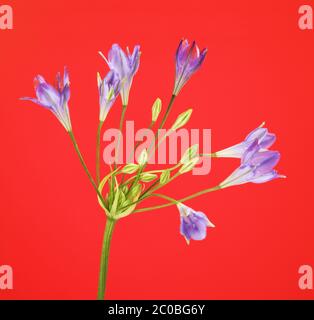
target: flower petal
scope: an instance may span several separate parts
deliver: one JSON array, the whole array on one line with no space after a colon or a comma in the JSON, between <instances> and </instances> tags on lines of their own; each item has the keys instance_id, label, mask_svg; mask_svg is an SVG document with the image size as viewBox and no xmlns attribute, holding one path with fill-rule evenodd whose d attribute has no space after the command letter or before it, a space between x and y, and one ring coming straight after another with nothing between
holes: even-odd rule
<instances>
[{"instance_id":1,"label":"flower petal","mask_svg":"<svg viewBox=\"0 0 314 320\"><path fill-rule=\"evenodd\" d=\"M256 139L258 140L263 139L263 138L268 132L267 128L259 127L253 130L253 131L249 133L245 139L245 141L252 141Z\"/></svg>"},{"instance_id":2,"label":"flower petal","mask_svg":"<svg viewBox=\"0 0 314 320\"><path fill-rule=\"evenodd\" d=\"M26 101L30 101L36 104L46 108L50 109L52 108L48 105L43 104L43 103L36 98L24 97L20 98L20 100Z\"/></svg>"},{"instance_id":3,"label":"flower petal","mask_svg":"<svg viewBox=\"0 0 314 320\"><path fill-rule=\"evenodd\" d=\"M267 149L273 145L276 140L276 135L272 133L268 133L261 139L260 144L261 148L263 149Z\"/></svg>"},{"instance_id":4,"label":"flower petal","mask_svg":"<svg viewBox=\"0 0 314 320\"><path fill-rule=\"evenodd\" d=\"M260 176L252 179L251 181L252 183L256 183L258 184L267 182L277 178L279 178L278 172L274 170L270 172Z\"/></svg>"}]
</instances>

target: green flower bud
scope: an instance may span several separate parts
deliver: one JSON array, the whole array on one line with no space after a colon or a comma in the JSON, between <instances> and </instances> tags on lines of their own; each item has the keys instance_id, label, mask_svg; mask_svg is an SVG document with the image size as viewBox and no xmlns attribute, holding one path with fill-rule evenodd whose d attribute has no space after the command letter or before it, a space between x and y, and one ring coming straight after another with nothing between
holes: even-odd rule
<instances>
[{"instance_id":1,"label":"green flower bud","mask_svg":"<svg viewBox=\"0 0 314 320\"><path fill-rule=\"evenodd\" d=\"M168 181L169 183L170 177L170 170L165 170L165 172L164 170L160 176L160 184L163 185L167 183Z\"/></svg>"},{"instance_id":2,"label":"green flower bud","mask_svg":"<svg viewBox=\"0 0 314 320\"><path fill-rule=\"evenodd\" d=\"M133 186L129 193L128 197L132 200L134 198L136 198L141 191L142 188L141 184L136 184L138 185Z\"/></svg>"},{"instance_id":3,"label":"green flower bud","mask_svg":"<svg viewBox=\"0 0 314 320\"><path fill-rule=\"evenodd\" d=\"M148 161L148 156L147 151L145 148L141 153L137 160L139 165L142 166Z\"/></svg>"},{"instance_id":4,"label":"green flower bud","mask_svg":"<svg viewBox=\"0 0 314 320\"><path fill-rule=\"evenodd\" d=\"M121 190L124 194L127 194L129 189L126 185L122 187Z\"/></svg>"},{"instance_id":5,"label":"green flower bud","mask_svg":"<svg viewBox=\"0 0 314 320\"><path fill-rule=\"evenodd\" d=\"M137 164L132 163L125 165L123 169L122 168L122 173L130 174L134 173L139 169L139 165Z\"/></svg>"},{"instance_id":6,"label":"green flower bud","mask_svg":"<svg viewBox=\"0 0 314 320\"><path fill-rule=\"evenodd\" d=\"M145 182L149 182L154 180L158 177L157 176L156 174L147 173L143 173L142 175L141 173L140 180L140 181Z\"/></svg>"},{"instance_id":7,"label":"green flower bud","mask_svg":"<svg viewBox=\"0 0 314 320\"><path fill-rule=\"evenodd\" d=\"M157 98L154 103L152 107L152 122L156 122L158 118L162 108L162 102L160 98Z\"/></svg>"},{"instance_id":8,"label":"green flower bud","mask_svg":"<svg viewBox=\"0 0 314 320\"><path fill-rule=\"evenodd\" d=\"M199 161L199 157L196 157L194 158L188 162L184 164L183 165L180 169L179 172L181 174L191 171L195 166L198 162Z\"/></svg>"},{"instance_id":9,"label":"green flower bud","mask_svg":"<svg viewBox=\"0 0 314 320\"><path fill-rule=\"evenodd\" d=\"M124 193L121 189L120 192L118 203L119 207L125 202L126 198Z\"/></svg>"},{"instance_id":10,"label":"green flower bud","mask_svg":"<svg viewBox=\"0 0 314 320\"><path fill-rule=\"evenodd\" d=\"M180 114L174 124L171 128L172 130L176 130L184 126L189 120L193 111L193 109L188 109L188 110Z\"/></svg>"},{"instance_id":11,"label":"green flower bud","mask_svg":"<svg viewBox=\"0 0 314 320\"><path fill-rule=\"evenodd\" d=\"M197 155L199 146L197 143L186 150L180 161L181 164L184 164L188 162L194 158Z\"/></svg>"}]
</instances>

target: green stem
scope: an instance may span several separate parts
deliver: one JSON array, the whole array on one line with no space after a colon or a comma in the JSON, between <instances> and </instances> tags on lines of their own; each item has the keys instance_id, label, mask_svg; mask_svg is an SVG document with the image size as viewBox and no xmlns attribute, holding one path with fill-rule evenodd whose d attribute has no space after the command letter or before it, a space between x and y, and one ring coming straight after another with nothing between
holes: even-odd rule
<instances>
[{"instance_id":1,"label":"green stem","mask_svg":"<svg viewBox=\"0 0 314 320\"><path fill-rule=\"evenodd\" d=\"M149 196L150 196L150 194L159 189L163 187L171 182L181 174L177 172L167 183L162 185L158 184L160 182L160 178L157 180L146 189L141 196L140 195L139 201L143 200ZM181 163L177 164L180 165L180 164Z\"/></svg>"},{"instance_id":2,"label":"green stem","mask_svg":"<svg viewBox=\"0 0 314 320\"><path fill-rule=\"evenodd\" d=\"M101 131L104 121L100 121L98 126L97 133L96 150L96 180L97 186L99 185L100 181L100 141Z\"/></svg>"},{"instance_id":3,"label":"green stem","mask_svg":"<svg viewBox=\"0 0 314 320\"><path fill-rule=\"evenodd\" d=\"M114 169L116 169L117 165L116 163L118 159L119 153L120 143L123 127L124 120L126 111L127 109L127 105L123 105L122 107L122 111L120 120L119 129L119 133L117 145L116 154L115 158Z\"/></svg>"},{"instance_id":4,"label":"green stem","mask_svg":"<svg viewBox=\"0 0 314 320\"><path fill-rule=\"evenodd\" d=\"M158 197L166 200L174 204L175 205L180 203L180 201L165 195L161 194L153 193L152 196Z\"/></svg>"},{"instance_id":5,"label":"green stem","mask_svg":"<svg viewBox=\"0 0 314 320\"><path fill-rule=\"evenodd\" d=\"M108 262L109 258L110 246L111 241L114 228L116 221L112 219L108 218L107 219L106 226L104 235L103 240L102 252L101 256L100 269L99 277L98 294L98 300L103 300L105 296L106 283L108 270Z\"/></svg>"},{"instance_id":6,"label":"green stem","mask_svg":"<svg viewBox=\"0 0 314 320\"><path fill-rule=\"evenodd\" d=\"M210 157L214 158L217 157L216 153L211 153L209 154L199 154L200 157Z\"/></svg>"},{"instance_id":7,"label":"green stem","mask_svg":"<svg viewBox=\"0 0 314 320\"><path fill-rule=\"evenodd\" d=\"M135 210L134 213L139 212L143 212L152 210L159 209L174 205L174 204L184 202L192 199L207 193L215 191L221 189L220 185L215 187L203 190L194 194L188 196L184 198L177 200L175 200L169 197L162 195L164 199L165 199L172 202L170 203L169 203L161 205L145 208ZM160 194L150 194L150 196L156 196L160 197Z\"/></svg>"},{"instance_id":8,"label":"green stem","mask_svg":"<svg viewBox=\"0 0 314 320\"><path fill-rule=\"evenodd\" d=\"M167 120L171 110L176 97L176 95L172 94L172 95L165 113L162 119L157 131L155 135L154 140L151 144L148 150L148 154L149 156L152 149L155 145L155 144L159 137L159 130L161 130L163 128L166 121ZM154 148L154 152L156 152L159 146L159 144L156 144L158 145Z\"/></svg>"},{"instance_id":9,"label":"green stem","mask_svg":"<svg viewBox=\"0 0 314 320\"><path fill-rule=\"evenodd\" d=\"M130 155L127 162L130 162L132 158L133 158L136 151L136 150L141 143L141 141L137 141L137 143L135 145L134 149ZM154 125L155 122L152 121L149 126L148 129L148 131L151 130ZM125 179L126 174L124 173L122 176L121 180L121 184L123 184Z\"/></svg>"},{"instance_id":10,"label":"green stem","mask_svg":"<svg viewBox=\"0 0 314 320\"><path fill-rule=\"evenodd\" d=\"M176 97L177 96L173 94L171 97L170 101L165 114L160 124L159 129L162 129L169 115L173 104Z\"/></svg>"},{"instance_id":11,"label":"green stem","mask_svg":"<svg viewBox=\"0 0 314 320\"><path fill-rule=\"evenodd\" d=\"M101 193L100 193L96 184L88 169L86 164L80 151L77 143L73 133L72 131L68 131L69 135L74 146L76 152L83 167L91 183L100 199L103 205L105 206L105 202L103 198Z\"/></svg>"},{"instance_id":12,"label":"green stem","mask_svg":"<svg viewBox=\"0 0 314 320\"><path fill-rule=\"evenodd\" d=\"M159 129L160 131L163 127L169 115L173 104L177 95L173 94L172 95L165 113L160 124L156 133L154 137L154 141L150 144L150 146L147 151L148 153L148 159L150 159L150 153L152 149L155 145L156 141L159 137ZM148 163L148 160L143 166L142 171L144 171ZM156 144L158 145L154 148L154 152L156 152L159 146L159 144Z\"/></svg>"}]
</instances>

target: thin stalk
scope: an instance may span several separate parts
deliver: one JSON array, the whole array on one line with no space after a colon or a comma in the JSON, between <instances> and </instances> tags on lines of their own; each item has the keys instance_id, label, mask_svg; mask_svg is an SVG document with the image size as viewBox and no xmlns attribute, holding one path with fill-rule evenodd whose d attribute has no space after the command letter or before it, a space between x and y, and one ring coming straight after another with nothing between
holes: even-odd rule
<instances>
[{"instance_id":1,"label":"thin stalk","mask_svg":"<svg viewBox=\"0 0 314 320\"><path fill-rule=\"evenodd\" d=\"M96 180L97 186L99 186L100 180L100 141L101 131L104 121L100 121L98 127L97 131L96 148Z\"/></svg>"},{"instance_id":2,"label":"thin stalk","mask_svg":"<svg viewBox=\"0 0 314 320\"><path fill-rule=\"evenodd\" d=\"M151 191L149 194L143 193L139 199L130 204L126 206L121 208L121 210L127 209L129 207L135 204L137 204L144 200L145 199L149 197L153 194L153 192L163 187L171 182L181 174L177 173L168 181L168 182L162 185L158 185L154 188L155 185L158 184L159 180L159 179L152 184L147 190L147 191Z\"/></svg>"},{"instance_id":3,"label":"thin stalk","mask_svg":"<svg viewBox=\"0 0 314 320\"><path fill-rule=\"evenodd\" d=\"M173 94L171 97L170 101L165 114L160 124L159 129L162 129L170 113L171 109L176 97L177 96Z\"/></svg>"},{"instance_id":4,"label":"thin stalk","mask_svg":"<svg viewBox=\"0 0 314 320\"><path fill-rule=\"evenodd\" d=\"M127 162L129 162L133 157L136 151L136 150L141 143L142 142L138 141L137 142L135 145L134 149L130 155ZM155 123L156 122L152 121L149 126L147 130L151 130ZM123 184L125 179L126 174L124 173L122 176L121 180L121 184Z\"/></svg>"},{"instance_id":5,"label":"thin stalk","mask_svg":"<svg viewBox=\"0 0 314 320\"><path fill-rule=\"evenodd\" d=\"M140 197L139 200L142 200L146 198L153 192L157 190L162 187L163 187L171 182L181 174L178 171L167 183L162 185L158 184L160 182L160 178L157 180L146 189ZM177 164L180 165L180 164L181 163Z\"/></svg>"},{"instance_id":6,"label":"thin stalk","mask_svg":"<svg viewBox=\"0 0 314 320\"><path fill-rule=\"evenodd\" d=\"M108 218L107 219L106 226L103 239L102 253L101 255L100 270L99 277L98 294L97 299L99 300L103 300L105 296L106 285L108 270L108 265L111 241L114 228L116 221L112 219Z\"/></svg>"},{"instance_id":7,"label":"thin stalk","mask_svg":"<svg viewBox=\"0 0 314 320\"><path fill-rule=\"evenodd\" d=\"M164 127L166 120L167 120L171 110L176 97L176 95L172 94L172 95L165 113L163 117L156 133L154 139L154 141L150 146L148 150L148 155L149 155L152 148L155 145L156 141L159 137L159 130L160 130ZM154 152L156 152L159 146L158 144L156 148L154 148Z\"/></svg>"},{"instance_id":8,"label":"thin stalk","mask_svg":"<svg viewBox=\"0 0 314 320\"><path fill-rule=\"evenodd\" d=\"M148 159L150 158L150 152L153 146L155 146L156 141L159 137L159 129L160 131L163 127L169 115L173 104L177 95L173 94L172 95L165 113L162 119L157 131L155 135L154 140L151 144L148 150ZM144 171L146 166L147 166L148 161L144 165L142 169L142 171ZM154 152L156 152L159 146L159 143L155 149L154 147ZM156 185L157 182L156 182L152 185ZM148 192L146 191L144 194L145 194Z\"/></svg>"},{"instance_id":9,"label":"thin stalk","mask_svg":"<svg viewBox=\"0 0 314 320\"><path fill-rule=\"evenodd\" d=\"M181 203L192 199L200 196L207 193L215 191L221 189L221 187L219 186L215 186L215 187L203 190L193 194L181 199L177 200L175 200L169 197L163 195L157 194L150 194L150 196L155 196L159 197L161 196L165 199L169 201L171 201L171 203L150 207L138 209L134 211L134 213L139 212L143 212L158 209L164 208L170 206L171 206L177 203Z\"/></svg>"},{"instance_id":10,"label":"thin stalk","mask_svg":"<svg viewBox=\"0 0 314 320\"><path fill-rule=\"evenodd\" d=\"M126 111L127 109L127 105L123 105L122 107L122 111L120 120L119 129L119 133L117 145L116 154L115 158L114 169L116 169L117 165L116 163L118 159L119 155L120 142L122 133L124 120Z\"/></svg>"},{"instance_id":11,"label":"thin stalk","mask_svg":"<svg viewBox=\"0 0 314 320\"><path fill-rule=\"evenodd\" d=\"M216 153L211 153L209 154L199 154L200 157L210 157L214 158L217 157Z\"/></svg>"},{"instance_id":12,"label":"thin stalk","mask_svg":"<svg viewBox=\"0 0 314 320\"><path fill-rule=\"evenodd\" d=\"M74 146L76 152L83 167L91 183L95 190L103 205L105 206L105 202L102 195L99 191L97 186L93 178L88 169L86 164L80 151L77 143L73 133L72 131L69 131L69 135Z\"/></svg>"}]
</instances>

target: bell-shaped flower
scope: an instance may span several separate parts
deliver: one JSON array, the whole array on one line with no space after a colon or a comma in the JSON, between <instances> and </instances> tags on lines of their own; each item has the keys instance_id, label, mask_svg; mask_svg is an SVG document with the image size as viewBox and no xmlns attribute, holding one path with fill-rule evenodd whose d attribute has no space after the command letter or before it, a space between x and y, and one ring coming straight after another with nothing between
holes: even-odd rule
<instances>
[{"instance_id":1,"label":"bell-shaped flower","mask_svg":"<svg viewBox=\"0 0 314 320\"><path fill-rule=\"evenodd\" d=\"M141 54L139 45L135 46L132 55L129 51L127 47L127 53L124 52L118 44L113 44L110 50L108 56L108 60L100 51L100 55L104 58L108 65L110 69L117 73L121 82L121 95L122 103L125 107L128 104L129 94L134 76L138 70L140 61L140 56Z\"/></svg>"},{"instance_id":2,"label":"bell-shaped flower","mask_svg":"<svg viewBox=\"0 0 314 320\"><path fill-rule=\"evenodd\" d=\"M120 80L116 72L110 70L104 79L103 80L98 72L97 76L99 93L100 114L99 118L101 122L105 121L106 118L108 114L116 99L120 92Z\"/></svg>"},{"instance_id":3,"label":"bell-shaped flower","mask_svg":"<svg viewBox=\"0 0 314 320\"><path fill-rule=\"evenodd\" d=\"M216 157L233 158L242 158L246 150L257 140L259 146L261 150L266 150L273 145L276 139L276 135L272 133L269 133L268 129L263 127L264 123L261 126L255 129L247 135L244 141L235 145L217 152L213 155Z\"/></svg>"},{"instance_id":4,"label":"bell-shaped flower","mask_svg":"<svg viewBox=\"0 0 314 320\"><path fill-rule=\"evenodd\" d=\"M181 223L180 228L180 232L182 236L184 236L189 245L190 240L202 240L206 238L207 232L207 227L215 227L214 225L207 217L203 212L193 210L193 209L181 203L180 202L177 206L179 210Z\"/></svg>"},{"instance_id":5,"label":"bell-shaped flower","mask_svg":"<svg viewBox=\"0 0 314 320\"><path fill-rule=\"evenodd\" d=\"M201 66L204 60L207 53L207 49L202 49L204 50L200 51L194 40L192 44L189 44L188 40L181 40L176 53L176 74L175 85L173 94L177 96L182 88L190 78Z\"/></svg>"},{"instance_id":6,"label":"bell-shaped flower","mask_svg":"<svg viewBox=\"0 0 314 320\"><path fill-rule=\"evenodd\" d=\"M280 159L280 155L278 151L261 150L258 140L256 139L253 143L247 150L244 154L241 163L240 167L235 170L231 175L220 184L220 188L224 188L232 186L239 185L251 182L254 183L262 183L270 181L277 178L285 178L285 176L279 174L274 168L278 163Z\"/></svg>"},{"instance_id":7,"label":"bell-shaped flower","mask_svg":"<svg viewBox=\"0 0 314 320\"><path fill-rule=\"evenodd\" d=\"M64 74L62 78L59 72L56 77L56 86L53 86L47 83L43 77L39 75L36 76L34 81L35 85L35 90L37 98L32 98L26 97L20 99L25 100L31 101L51 111L58 119L67 131L69 132L72 130L69 112L68 106L68 102L70 98L70 87L69 76L66 68L64 68Z\"/></svg>"}]
</instances>

